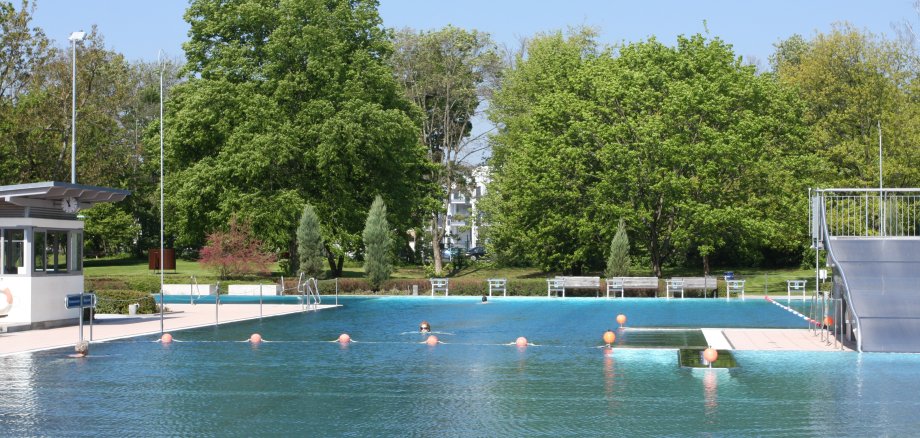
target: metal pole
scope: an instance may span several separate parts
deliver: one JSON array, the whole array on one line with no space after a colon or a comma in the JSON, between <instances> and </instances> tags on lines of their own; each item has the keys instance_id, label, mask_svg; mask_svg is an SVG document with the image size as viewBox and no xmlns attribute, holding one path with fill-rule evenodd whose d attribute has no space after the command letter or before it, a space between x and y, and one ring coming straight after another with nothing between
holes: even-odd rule
<instances>
[{"instance_id":1,"label":"metal pole","mask_svg":"<svg viewBox=\"0 0 920 438\"><path fill-rule=\"evenodd\" d=\"M76 185L76 47L77 39L71 39L72 43L72 143L71 166L71 183ZM81 342L82 340L82 328L81 330Z\"/></svg>"},{"instance_id":2,"label":"metal pole","mask_svg":"<svg viewBox=\"0 0 920 438\"><path fill-rule=\"evenodd\" d=\"M80 305L79 310L80 314L79 319L79 342L83 343L83 315L84 309L82 305L83 303L83 295L84 293L85 292L81 291L80 296Z\"/></svg>"},{"instance_id":3,"label":"metal pole","mask_svg":"<svg viewBox=\"0 0 920 438\"><path fill-rule=\"evenodd\" d=\"M219 288L220 282L218 282L216 287L215 304L215 325L219 325L219 299L220 293Z\"/></svg>"},{"instance_id":4,"label":"metal pole","mask_svg":"<svg viewBox=\"0 0 920 438\"><path fill-rule=\"evenodd\" d=\"M259 301L260 307L259 306L260 311L260 320L262 319L263 315L263 297L262 284L259 284L260 294L260 303Z\"/></svg>"},{"instance_id":5,"label":"metal pole","mask_svg":"<svg viewBox=\"0 0 920 438\"><path fill-rule=\"evenodd\" d=\"M335 280L335 303L337 307L338 305L338 295L339 291L338 284L338 277L336 277Z\"/></svg>"},{"instance_id":6,"label":"metal pole","mask_svg":"<svg viewBox=\"0 0 920 438\"><path fill-rule=\"evenodd\" d=\"M91 303L90 312L90 322L89 320L90 328L90 340L92 343L93 339L93 329L95 306L95 298L92 304ZM92 294L95 291L91 291Z\"/></svg>"},{"instance_id":7,"label":"metal pole","mask_svg":"<svg viewBox=\"0 0 920 438\"><path fill-rule=\"evenodd\" d=\"M161 335L164 333L164 316L163 295L164 273L164 213L163 209L164 205L164 180L164 172L163 168L164 164L163 143L163 66L161 61L162 49L158 53L158 62L160 69L159 75L160 83L160 170L160 261L159 265L160 271L160 283L161 305L160 319Z\"/></svg>"}]
</instances>

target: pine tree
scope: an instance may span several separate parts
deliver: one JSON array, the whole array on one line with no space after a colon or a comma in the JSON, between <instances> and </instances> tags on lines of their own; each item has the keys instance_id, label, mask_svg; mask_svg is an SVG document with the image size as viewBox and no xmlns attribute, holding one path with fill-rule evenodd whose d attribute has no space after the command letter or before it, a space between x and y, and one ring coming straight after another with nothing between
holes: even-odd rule
<instances>
[{"instance_id":1,"label":"pine tree","mask_svg":"<svg viewBox=\"0 0 920 438\"><path fill-rule=\"evenodd\" d=\"M609 256L608 256L606 273L608 277L619 277L627 275L630 267L629 247L629 243L624 220L621 218L618 225L617 231L611 242Z\"/></svg>"},{"instance_id":2,"label":"pine tree","mask_svg":"<svg viewBox=\"0 0 920 438\"><path fill-rule=\"evenodd\" d=\"M378 195L371 206L363 233L363 240L365 247L365 257L364 270L374 291L379 290L381 283L389 277L393 269L391 258L393 245L393 241L386 216L386 207L382 198Z\"/></svg>"},{"instance_id":3,"label":"pine tree","mask_svg":"<svg viewBox=\"0 0 920 438\"><path fill-rule=\"evenodd\" d=\"M324 247L320 229L320 221L312 205L307 204L303 210L297 231L297 238L299 257L299 267L302 272L311 277L316 277L324 271Z\"/></svg>"}]
</instances>

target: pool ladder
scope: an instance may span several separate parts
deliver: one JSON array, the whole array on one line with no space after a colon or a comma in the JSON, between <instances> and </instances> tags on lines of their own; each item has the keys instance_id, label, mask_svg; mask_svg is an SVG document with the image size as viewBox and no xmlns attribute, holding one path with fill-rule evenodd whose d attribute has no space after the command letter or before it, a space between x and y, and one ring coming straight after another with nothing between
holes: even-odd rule
<instances>
[{"instance_id":1,"label":"pool ladder","mask_svg":"<svg viewBox=\"0 0 920 438\"><path fill-rule=\"evenodd\" d=\"M307 278L303 272L301 272L298 284L298 292L300 293L302 306L312 306L313 310L316 310L321 302L321 298L319 294L319 290L318 281L312 277Z\"/></svg>"}]
</instances>

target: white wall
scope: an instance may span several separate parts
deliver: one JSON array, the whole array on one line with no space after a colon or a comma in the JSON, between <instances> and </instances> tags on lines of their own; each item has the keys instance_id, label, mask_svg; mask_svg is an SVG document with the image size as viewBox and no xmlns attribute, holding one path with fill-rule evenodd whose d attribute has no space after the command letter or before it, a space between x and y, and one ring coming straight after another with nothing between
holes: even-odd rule
<instances>
[{"instance_id":1,"label":"white wall","mask_svg":"<svg viewBox=\"0 0 920 438\"><path fill-rule=\"evenodd\" d=\"M31 322L53 321L79 318L80 309L65 309L66 295L71 294L78 294L84 291L83 275L46 275L41 277L31 277L31 287L32 291L31 304Z\"/></svg>"},{"instance_id":2,"label":"white wall","mask_svg":"<svg viewBox=\"0 0 920 438\"><path fill-rule=\"evenodd\" d=\"M216 285L208 284L163 284L163 295L215 295L217 287Z\"/></svg>"},{"instance_id":3,"label":"white wall","mask_svg":"<svg viewBox=\"0 0 920 438\"><path fill-rule=\"evenodd\" d=\"M279 295L280 286L275 284L257 285L247 284L249 285L229 285L228 292L229 295L238 295L259 296L261 291L261 295Z\"/></svg>"},{"instance_id":4,"label":"white wall","mask_svg":"<svg viewBox=\"0 0 920 438\"><path fill-rule=\"evenodd\" d=\"M9 289L13 296L13 303L7 316L0 318L0 324L17 324L30 323L32 319L31 310L30 277L20 276L0 276L0 292L4 289ZM0 297L0 307L6 307L6 302L5 297Z\"/></svg>"}]
</instances>

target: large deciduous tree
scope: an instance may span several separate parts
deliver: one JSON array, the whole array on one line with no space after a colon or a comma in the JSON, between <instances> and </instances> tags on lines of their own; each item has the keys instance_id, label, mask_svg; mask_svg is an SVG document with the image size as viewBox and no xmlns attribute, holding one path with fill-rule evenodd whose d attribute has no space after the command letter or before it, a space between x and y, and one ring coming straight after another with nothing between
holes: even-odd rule
<instances>
[{"instance_id":1,"label":"large deciduous tree","mask_svg":"<svg viewBox=\"0 0 920 438\"><path fill-rule=\"evenodd\" d=\"M916 187L920 182L920 169L916 164L920 159L920 108L917 104L920 93L918 59L909 41L889 40L842 23L834 26L829 33L816 33L810 40L796 35L777 44L770 62L779 81L796 89L802 96L807 108L804 117L811 129L811 141L819 154L828 164L821 181L828 186L847 187L878 187L878 128L881 124L884 143L885 185L889 187Z\"/></svg>"},{"instance_id":2,"label":"large deciduous tree","mask_svg":"<svg viewBox=\"0 0 920 438\"><path fill-rule=\"evenodd\" d=\"M728 246L769 247L791 252L803 238L797 227L803 228L805 201L800 192L809 182L811 159L803 148L802 109L794 95L741 61L723 41L700 36L680 37L672 48L652 39L619 47L617 51L597 49L592 32L583 30L568 37L556 33L536 38L508 74L493 102L492 117L502 128L494 143L493 181L487 202L492 240L506 258L522 258L545 269L578 272L603 266L604 247L611 241L617 217L623 217L655 274L660 276L662 266L674 256L700 256L707 271L711 254Z\"/></svg>"},{"instance_id":3,"label":"large deciduous tree","mask_svg":"<svg viewBox=\"0 0 920 438\"><path fill-rule=\"evenodd\" d=\"M181 244L199 246L206 234L234 214L252 222L255 234L276 249L286 249L296 261L296 222L305 203L311 203L323 219L327 258L334 275L340 275L346 253L360 249L365 206L379 193L385 198L400 229L407 229L419 222L424 186L417 177L427 171L424 150L418 140L417 109L402 94L386 61L393 49L373 1L269 0L194 0L184 16L191 25L189 41L185 43L188 70L196 77L176 88L169 108L168 141L170 167L179 174L169 183L173 209L178 220L174 226Z\"/></svg>"},{"instance_id":4,"label":"large deciduous tree","mask_svg":"<svg viewBox=\"0 0 920 438\"><path fill-rule=\"evenodd\" d=\"M469 166L464 166L465 159L483 149L482 133L473 136L473 121L480 113L484 101L489 98L497 82L502 65L495 46L488 34L449 26L439 30L418 32L408 29L398 32L395 38L396 51L391 61L397 78L408 96L424 113L419 135L427 150L427 156L433 166L426 177L439 188L439 205L430 206L431 214L429 222L435 274L442 275L441 245L448 226L447 208L451 191L465 186L470 180Z\"/></svg>"}]
</instances>

